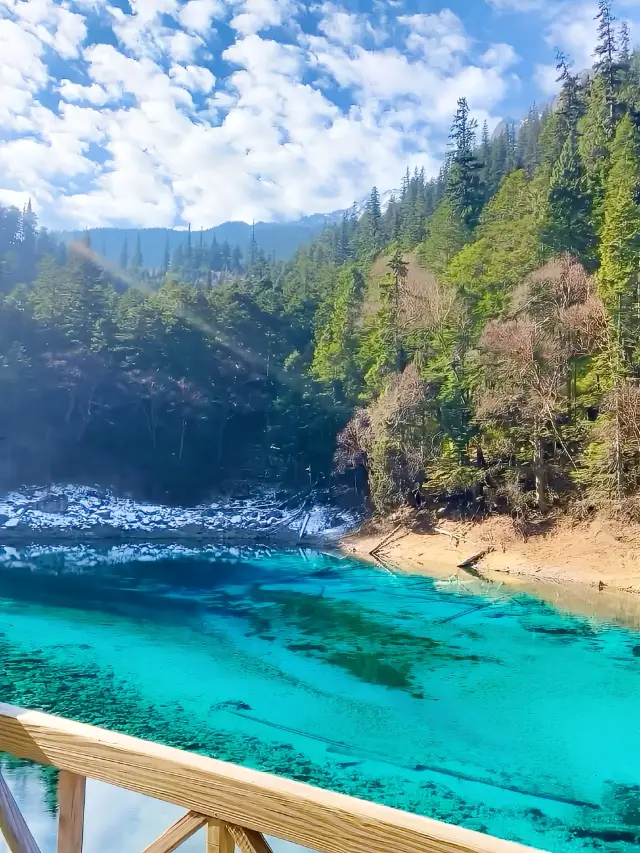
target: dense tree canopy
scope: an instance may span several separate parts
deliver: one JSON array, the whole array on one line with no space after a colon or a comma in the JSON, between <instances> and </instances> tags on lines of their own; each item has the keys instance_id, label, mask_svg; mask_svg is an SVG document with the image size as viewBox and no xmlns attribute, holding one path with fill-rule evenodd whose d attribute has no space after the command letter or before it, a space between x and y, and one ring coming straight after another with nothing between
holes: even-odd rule
<instances>
[{"instance_id":1,"label":"dense tree canopy","mask_svg":"<svg viewBox=\"0 0 640 853\"><path fill-rule=\"evenodd\" d=\"M243 251L190 232L172 253L167 242L161 269L146 271L139 239L123 243L119 267L105 262L86 238L65 248L39 227L31 209L0 208L0 473L4 483L64 479L101 480L153 494L193 499L225 482L264 477L308 483L353 469L366 476L372 501L380 511L411 498L455 501L478 509L509 508L519 519L571 496L582 505L635 508L640 478L640 55L629 51L628 31L614 21L609 0L601 0L597 59L590 74L574 75L569 58L558 56L560 95L553 109L533 107L523 121L479 134L465 98L460 99L452 127L450 154L436 179L407 169L399 194L384 205L375 187L361 214L354 207L286 262L266 257L253 240Z\"/></svg>"}]
</instances>

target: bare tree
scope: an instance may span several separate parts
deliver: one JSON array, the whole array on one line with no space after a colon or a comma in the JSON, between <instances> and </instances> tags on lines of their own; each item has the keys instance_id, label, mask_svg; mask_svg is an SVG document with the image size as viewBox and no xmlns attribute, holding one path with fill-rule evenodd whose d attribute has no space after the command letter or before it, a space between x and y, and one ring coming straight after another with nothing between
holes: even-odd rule
<instances>
[{"instance_id":1,"label":"bare tree","mask_svg":"<svg viewBox=\"0 0 640 853\"><path fill-rule=\"evenodd\" d=\"M513 431L530 444L536 504L540 512L549 509L549 467L547 461L547 443L559 444L572 461L559 427L563 412L570 411L575 393L575 365L577 357L596 351L606 339L607 319L604 307L596 294L593 280L575 259L567 254L551 262L528 278L514 295L510 319L491 321L485 328L479 344L479 358L482 368L482 383L477 402L477 418L486 424L496 423Z\"/></svg>"}]
</instances>

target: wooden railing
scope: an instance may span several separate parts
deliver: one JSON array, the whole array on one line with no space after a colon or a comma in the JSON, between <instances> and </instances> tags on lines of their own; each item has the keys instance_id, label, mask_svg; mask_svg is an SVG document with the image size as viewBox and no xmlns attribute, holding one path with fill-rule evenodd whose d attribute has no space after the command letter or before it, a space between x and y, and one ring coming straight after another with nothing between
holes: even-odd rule
<instances>
[{"instance_id":1,"label":"wooden railing","mask_svg":"<svg viewBox=\"0 0 640 853\"><path fill-rule=\"evenodd\" d=\"M524 853L536 853L530 848L443 823L238 766L60 718L0 703L0 751L59 768L58 853L82 853L85 786L87 777L106 782L183 807L187 812L143 853L169 853L202 827L206 828L206 853L233 853L235 845L243 853L269 853L270 848L263 835L278 837L322 853ZM6 783L0 774L0 829L13 853L40 853Z\"/></svg>"}]
</instances>

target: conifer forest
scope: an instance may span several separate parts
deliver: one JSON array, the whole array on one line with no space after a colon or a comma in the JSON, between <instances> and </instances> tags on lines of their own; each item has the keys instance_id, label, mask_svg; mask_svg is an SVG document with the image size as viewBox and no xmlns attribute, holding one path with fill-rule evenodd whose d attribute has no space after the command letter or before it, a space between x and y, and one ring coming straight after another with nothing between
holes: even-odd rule
<instances>
[{"instance_id":1,"label":"conifer forest","mask_svg":"<svg viewBox=\"0 0 640 853\"><path fill-rule=\"evenodd\" d=\"M188 502L228 482L270 480L302 487L317 483L355 487L381 513L408 502L457 505L478 512L502 511L521 519L567 505L585 513L601 508L640 517L640 52L632 49L625 21L614 20L610 0L600 0L596 60L589 71L575 70L570 57L558 53L559 96L543 109L535 104L521 121L497 128L478 127L463 96L452 121L449 153L437 179L408 168L399 194L384 206L375 187L362 214L352 209L289 259L274 261L256 247L222 246L194 234L156 270L145 269L139 245L123 245L119 264L105 263L89 238L65 245L41 227L31 209L0 208L0 480L5 488L27 482L92 481Z\"/></svg>"}]
</instances>

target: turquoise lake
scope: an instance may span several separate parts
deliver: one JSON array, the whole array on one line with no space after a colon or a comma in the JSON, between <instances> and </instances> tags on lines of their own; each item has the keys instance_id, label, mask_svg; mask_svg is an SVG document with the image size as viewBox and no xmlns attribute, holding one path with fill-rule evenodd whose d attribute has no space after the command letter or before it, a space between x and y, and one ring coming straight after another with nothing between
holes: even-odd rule
<instances>
[{"instance_id":1,"label":"turquoise lake","mask_svg":"<svg viewBox=\"0 0 640 853\"><path fill-rule=\"evenodd\" d=\"M563 614L537 599L498 587L472 593L459 584L387 572L351 560L314 552L212 547L194 551L148 546L97 548L0 548L0 696L3 701L44 710L253 767L561 853L637 850L640 842L640 634L601 621ZM50 814L55 807L53 774L8 763L8 776L32 814ZM126 853L127 848L116 842L102 853ZM55 849L42 828L44 852ZM112 820L119 820L114 798Z\"/></svg>"}]
</instances>

